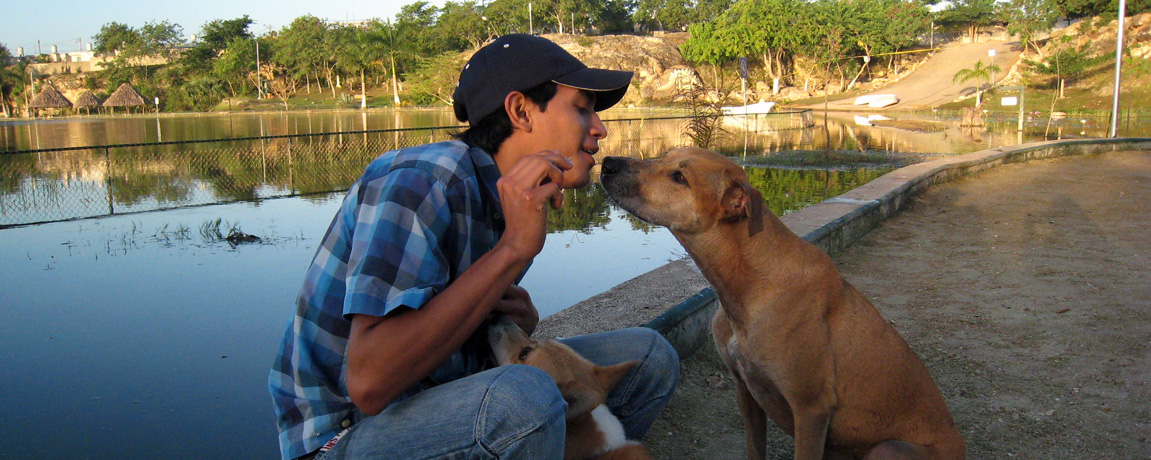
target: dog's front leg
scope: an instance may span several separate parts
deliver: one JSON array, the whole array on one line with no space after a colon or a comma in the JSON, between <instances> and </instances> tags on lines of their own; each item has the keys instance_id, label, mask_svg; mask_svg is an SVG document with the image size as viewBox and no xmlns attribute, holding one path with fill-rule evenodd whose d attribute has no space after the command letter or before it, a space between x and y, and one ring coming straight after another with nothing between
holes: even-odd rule
<instances>
[{"instance_id":1,"label":"dog's front leg","mask_svg":"<svg viewBox=\"0 0 1151 460\"><path fill-rule=\"evenodd\" d=\"M799 408L795 412L795 460L818 460L823 459L829 425L831 418L831 410L816 407L808 409Z\"/></svg>"},{"instance_id":2,"label":"dog's front leg","mask_svg":"<svg viewBox=\"0 0 1151 460\"><path fill-rule=\"evenodd\" d=\"M765 412L753 397L745 382L739 375L735 374L737 402L744 421L745 435L748 450L747 455L748 460L766 460L766 442L767 418Z\"/></svg>"},{"instance_id":3,"label":"dog's front leg","mask_svg":"<svg viewBox=\"0 0 1151 460\"><path fill-rule=\"evenodd\" d=\"M733 334L733 330L730 322L723 310L719 309L713 318L712 323L713 337L718 353L734 380L738 406L744 423L748 460L766 460L766 444L767 416L764 410L755 399L747 385L732 354L734 345L731 341Z\"/></svg>"}]
</instances>

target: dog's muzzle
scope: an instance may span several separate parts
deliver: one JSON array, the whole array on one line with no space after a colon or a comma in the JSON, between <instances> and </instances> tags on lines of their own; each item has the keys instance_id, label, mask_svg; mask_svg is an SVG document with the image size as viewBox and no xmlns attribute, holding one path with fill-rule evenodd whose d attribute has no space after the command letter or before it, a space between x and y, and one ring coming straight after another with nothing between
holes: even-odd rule
<instances>
[{"instance_id":1,"label":"dog's muzzle","mask_svg":"<svg viewBox=\"0 0 1151 460\"><path fill-rule=\"evenodd\" d=\"M630 194L627 177L630 176L631 169L629 163L634 160L621 157L606 157L601 164L601 173L600 182L610 197L617 201L618 205L618 199Z\"/></svg>"}]
</instances>

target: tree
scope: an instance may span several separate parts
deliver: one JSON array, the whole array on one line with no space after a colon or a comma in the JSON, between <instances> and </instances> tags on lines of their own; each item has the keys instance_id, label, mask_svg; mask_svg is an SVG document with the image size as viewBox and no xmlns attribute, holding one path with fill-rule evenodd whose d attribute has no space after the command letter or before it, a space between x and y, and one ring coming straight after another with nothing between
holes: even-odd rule
<instances>
[{"instance_id":1,"label":"tree","mask_svg":"<svg viewBox=\"0 0 1151 460\"><path fill-rule=\"evenodd\" d=\"M632 33L632 22L631 13L636 7L636 0L606 0L604 4L604 8L589 17L592 22L591 26L598 28L603 33L611 34Z\"/></svg>"},{"instance_id":2,"label":"tree","mask_svg":"<svg viewBox=\"0 0 1151 460\"><path fill-rule=\"evenodd\" d=\"M586 26L587 17L594 12L600 12L604 7L603 0L545 0L544 4L546 13L550 15L554 20L551 25L556 26L559 33L576 33L576 21Z\"/></svg>"},{"instance_id":3,"label":"tree","mask_svg":"<svg viewBox=\"0 0 1151 460\"><path fill-rule=\"evenodd\" d=\"M639 0L634 17L635 22L645 25L650 29L679 31L688 30L693 18L692 10L694 6L692 0Z\"/></svg>"},{"instance_id":4,"label":"tree","mask_svg":"<svg viewBox=\"0 0 1151 460\"><path fill-rule=\"evenodd\" d=\"M996 9L999 20L1007 24L1007 31L1012 34L1019 35L1025 50L1029 47L1042 57L1042 49L1036 42L1035 36L1039 33L1049 31L1054 24L1058 16L1055 7L1056 0L1007 0L1001 3L997 3Z\"/></svg>"},{"instance_id":5,"label":"tree","mask_svg":"<svg viewBox=\"0 0 1151 460\"><path fill-rule=\"evenodd\" d=\"M387 57L387 63L390 64L393 95L393 103L398 105L401 102L398 94L398 79L397 60L406 56L408 47L407 46L409 37L408 33L409 29L405 27L395 25L386 19L385 21L378 23L383 55Z\"/></svg>"},{"instance_id":6,"label":"tree","mask_svg":"<svg viewBox=\"0 0 1151 460\"><path fill-rule=\"evenodd\" d=\"M435 32L445 49L460 51L479 47L490 38L482 8L474 1L466 1L460 2L448 1L443 6L436 25Z\"/></svg>"},{"instance_id":7,"label":"tree","mask_svg":"<svg viewBox=\"0 0 1151 460\"><path fill-rule=\"evenodd\" d=\"M1059 14L1070 19L1086 18L1096 16L1104 15L1115 17L1118 11L1118 0L1054 0L1055 7ZM1127 15L1134 15L1151 11L1151 0L1128 0L1126 3Z\"/></svg>"},{"instance_id":8,"label":"tree","mask_svg":"<svg viewBox=\"0 0 1151 460\"><path fill-rule=\"evenodd\" d=\"M805 4L797 0L746 0L737 3L729 10L715 20L721 24L721 41L731 48L730 52L743 56L758 56L762 58L764 69L773 81L773 94L778 93L781 80L785 72L785 57L798 46L800 36L793 31L803 13Z\"/></svg>"},{"instance_id":9,"label":"tree","mask_svg":"<svg viewBox=\"0 0 1151 460\"><path fill-rule=\"evenodd\" d=\"M223 95L219 81L213 78L205 76L199 76L188 80L184 84L180 86L180 92L182 92L183 101L190 109L205 112L210 111L214 105L220 101Z\"/></svg>"},{"instance_id":10,"label":"tree","mask_svg":"<svg viewBox=\"0 0 1151 460\"><path fill-rule=\"evenodd\" d=\"M280 31L277 40L277 47L280 51L272 59L298 78L303 75L309 95L311 93L310 76L315 76L318 85L320 70L323 66L323 54L322 50L324 38L330 27L327 22L314 16L308 15L296 18L291 24Z\"/></svg>"},{"instance_id":11,"label":"tree","mask_svg":"<svg viewBox=\"0 0 1151 460\"><path fill-rule=\"evenodd\" d=\"M15 110L12 96L20 89L24 88L24 69L25 65L22 63L10 64L12 55L5 45L0 45L0 112L5 117L11 117Z\"/></svg>"},{"instance_id":12,"label":"tree","mask_svg":"<svg viewBox=\"0 0 1151 460\"><path fill-rule=\"evenodd\" d=\"M970 80L990 80L992 75L1001 71L1000 67L995 64L984 66L982 61L978 61L972 68L967 69L963 69L955 73L952 79L953 83L963 83ZM985 88L981 83L976 85L976 107L981 106L981 95Z\"/></svg>"},{"instance_id":13,"label":"tree","mask_svg":"<svg viewBox=\"0 0 1151 460\"><path fill-rule=\"evenodd\" d=\"M298 81L292 73L282 66L270 62L269 64L261 66L259 73L264 81L268 83L268 93L282 102L285 110L289 109L288 100L298 87Z\"/></svg>"},{"instance_id":14,"label":"tree","mask_svg":"<svg viewBox=\"0 0 1151 460\"><path fill-rule=\"evenodd\" d=\"M341 69L354 74L358 72L360 79L361 101L360 105L361 109L366 108L366 72L382 59L384 52L383 41L378 22L371 24L364 28L350 28L341 35L345 39L344 53L340 54L337 60Z\"/></svg>"},{"instance_id":15,"label":"tree","mask_svg":"<svg viewBox=\"0 0 1151 460\"><path fill-rule=\"evenodd\" d=\"M105 65L109 83L134 81L138 86L144 80L151 80L151 66L146 64L151 61L144 59L163 54L181 41L182 29L179 25L164 21L147 23L138 30L116 22L105 24L94 38L95 44L94 48L103 53L115 53L116 58Z\"/></svg>"},{"instance_id":16,"label":"tree","mask_svg":"<svg viewBox=\"0 0 1151 460\"><path fill-rule=\"evenodd\" d=\"M181 54L180 63L194 73L206 74L211 72L215 61L224 50L233 42L239 40L250 40L254 37L248 30L253 21L249 16L245 15L239 18L228 20L211 20L203 26L195 46Z\"/></svg>"},{"instance_id":17,"label":"tree","mask_svg":"<svg viewBox=\"0 0 1151 460\"><path fill-rule=\"evenodd\" d=\"M220 55L212 64L211 75L227 86L232 97L237 97L240 93L247 94L246 90L237 91L237 86L248 80L248 76L256 71L256 40L234 40L226 46Z\"/></svg>"},{"instance_id":18,"label":"tree","mask_svg":"<svg viewBox=\"0 0 1151 460\"><path fill-rule=\"evenodd\" d=\"M397 29L401 31L407 43L407 51L417 56L432 56L444 50L442 42L434 33L440 13L439 9L427 1L420 0L402 7L396 15L394 24Z\"/></svg>"},{"instance_id":19,"label":"tree","mask_svg":"<svg viewBox=\"0 0 1151 460\"><path fill-rule=\"evenodd\" d=\"M413 72L412 83L409 87L411 94L423 103L429 103L436 100L448 105L452 105L454 92L458 79L459 71L466 62L466 57L457 52L446 52L428 59L422 60L418 67Z\"/></svg>"},{"instance_id":20,"label":"tree","mask_svg":"<svg viewBox=\"0 0 1151 460\"><path fill-rule=\"evenodd\" d=\"M510 33L529 33L528 0L495 0L488 3L484 9L483 16L491 27L492 35L498 36Z\"/></svg>"},{"instance_id":21,"label":"tree","mask_svg":"<svg viewBox=\"0 0 1151 460\"><path fill-rule=\"evenodd\" d=\"M138 51L143 55L155 55L169 50L182 42L183 32L182 27L177 24L171 23L165 20L160 22L150 22L141 27L138 32L141 41Z\"/></svg>"},{"instance_id":22,"label":"tree","mask_svg":"<svg viewBox=\"0 0 1151 460\"><path fill-rule=\"evenodd\" d=\"M864 57L855 78L848 84L849 88L868 70L877 55L887 55L916 44L918 36L927 31L930 21L930 14L924 5L900 0L864 0L851 2L840 2L843 9L840 22L843 26L846 37L851 43L846 43L848 52L860 51Z\"/></svg>"},{"instance_id":23,"label":"tree","mask_svg":"<svg viewBox=\"0 0 1151 460\"><path fill-rule=\"evenodd\" d=\"M1055 76L1059 97L1063 97L1065 86L1069 79L1072 83L1089 69L1106 61L1109 56L1105 55L1094 56L1090 49L1090 45L1086 43L1076 47L1074 37L1065 35L1054 41L1054 51L1048 56L1035 61L1027 59L1022 60L1028 70L1037 74Z\"/></svg>"},{"instance_id":24,"label":"tree","mask_svg":"<svg viewBox=\"0 0 1151 460\"><path fill-rule=\"evenodd\" d=\"M980 27L990 26L996 23L994 12L996 0L956 0L947 8L939 12L938 22L945 27L956 29L966 28L969 37L974 41Z\"/></svg>"},{"instance_id":25,"label":"tree","mask_svg":"<svg viewBox=\"0 0 1151 460\"><path fill-rule=\"evenodd\" d=\"M135 46L140 40L139 33L132 28L124 24L116 22L111 22L102 26L100 30L93 38L93 49L100 53L112 53Z\"/></svg>"}]
</instances>

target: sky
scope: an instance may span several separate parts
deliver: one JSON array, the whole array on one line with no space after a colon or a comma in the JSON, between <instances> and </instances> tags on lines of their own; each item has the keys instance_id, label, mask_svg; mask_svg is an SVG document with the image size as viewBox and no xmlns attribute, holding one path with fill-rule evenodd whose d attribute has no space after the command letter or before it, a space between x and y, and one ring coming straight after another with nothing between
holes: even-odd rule
<instances>
[{"instance_id":1,"label":"sky","mask_svg":"<svg viewBox=\"0 0 1151 460\"><path fill-rule=\"evenodd\" d=\"M205 23L218 19L234 19L247 15L255 22L248 30L259 35L288 26L295 18L309 14L330 21L359 21L374 18L393 18L403 5L413 3L417 0L117 0L104 1L92 0L51 0L34 2L15 0L0 0L0 43L15 56L18 47L23 47L25 55L37 54L37 41L43 53L49 52L52 45L57 45L59 52L82 51L104 24L115 22L137 29L150 22L168 21L181 26L186 37L198 33ZM440 6L444 0L430 0L431 4Z\"/></svg>"}]
</instances>

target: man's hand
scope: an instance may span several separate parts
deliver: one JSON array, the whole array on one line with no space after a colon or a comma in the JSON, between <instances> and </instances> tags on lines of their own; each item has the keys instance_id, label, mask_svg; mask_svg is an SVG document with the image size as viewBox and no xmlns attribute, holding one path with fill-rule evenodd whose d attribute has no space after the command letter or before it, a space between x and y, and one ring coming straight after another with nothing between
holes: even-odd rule
<instances>
[{"instance_id":1,"label":"man's hand","mask_svg":"<svg viewBox=\"0 0 1151 460\"><path fill-rule=\"evenodd\" d=\"M497 301L493 307L493 311L501 313L505 315L515 323L525 332L530 336L538 324L539 320L538 311L531 300L529 293L522 287L512 284L505 292L502 298Z\"/></svg>"},{"instance_id":2,"label":"man's hand","mask_svg":"<svg viewBox=\"0 0 1151 460\"><path fill-rule=\"evenodd\" d=\"M550 203L553 208L558 209L562 204L563 195L560 186L563 172L573 166L571 161L552 151L543 151L523 158L498 180L497 185L506 225L505 232L499 243L508 245L521 257L528 259L532 258L542 250L546 231L546 204Z\"/></svg>"}]
</instances>

